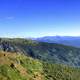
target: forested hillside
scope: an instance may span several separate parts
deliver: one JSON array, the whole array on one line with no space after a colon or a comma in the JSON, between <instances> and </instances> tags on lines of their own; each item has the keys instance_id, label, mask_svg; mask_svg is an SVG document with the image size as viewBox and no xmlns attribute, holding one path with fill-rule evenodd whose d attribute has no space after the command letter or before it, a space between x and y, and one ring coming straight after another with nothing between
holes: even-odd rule
<instances>
[{"instance_id":1,"label":"forested hillside","mask_svg":"<svg viewBox=\"0 0 80 80\"><path fill-rule=\"evenodd\" d=\"M26 39L28 40L24 39L20 39L19 38L15 39L1 39L0 44L0 50L6 51L9 52L19 52L26 55L31 57L35 59L37 59L51 63L55 63L68 65L73 66L78 66L76 67L80 66L80 48L70 47L72 46L66 46L64 45L51 43L39 42L32 40Z\"/></svg>"}]
</instances>

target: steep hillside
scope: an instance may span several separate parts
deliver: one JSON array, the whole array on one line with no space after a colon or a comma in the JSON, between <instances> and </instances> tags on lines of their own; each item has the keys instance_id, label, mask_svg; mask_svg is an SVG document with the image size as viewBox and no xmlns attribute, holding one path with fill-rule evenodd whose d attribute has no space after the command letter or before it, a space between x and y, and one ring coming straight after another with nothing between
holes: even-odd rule
<instances>
[{"instance_id":1,"label":"steep hillside","mask_svg":"<svg viewBox=\"0 0 80 80\"><path fill-rule=\"evenodd\" d=\"M19 53L14 53L4 52L0 52L0 80L44 80L44 78L42 74L43 72L42 67L43 69L42 64L42 63L37 60L35 60L31 58L24 55L22 55Z\"/></svg>"},{"instance_id":2,"label":"steep hillside","mask_svg":"<svg viewBox=\"0 0 80 80\"><path fill-rule=\"evenodd\" d=\"M80 66L80 48L78 48L67 46L62 45L58 44L54 44L53 42L53 44L51 43L39 42L30 40L22 39L1 39L0 43L0 47L1 51L14 52L18 52L22 54L24 53L26 55L31 57L35 59L37 59L51 63L65 64L67 65L74 66L78 66L76 67Z\"/></svg>"},{"instance_id":3,"label":"steep hillside","mask_svg":"<svg viewBox=\"0 0 80 80\"><path fill-rule=\"evenodd\" d=\"M36 59L34 59L30 57L28 57L22 54L18 53L5 52L1 51L3 52L0 52L0 80L80 80L80 69L76 68L74 68L62 65L54 64L52 64L40 61Z\"/></svg>"}]
</instances>

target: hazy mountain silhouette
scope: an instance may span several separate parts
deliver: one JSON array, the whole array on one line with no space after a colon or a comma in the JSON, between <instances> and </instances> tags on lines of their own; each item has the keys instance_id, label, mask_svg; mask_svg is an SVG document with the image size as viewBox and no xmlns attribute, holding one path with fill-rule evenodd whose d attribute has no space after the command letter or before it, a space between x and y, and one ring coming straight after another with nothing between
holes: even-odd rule
<instances>
[{"instance_id":1,"label":"hazy mountain silhouette","mask_svg":"<svg viewBox=\"0 0 80 80\"><path fill-rule=\"evenodd\" d=\"M76 47L80 47L80 37L67 36L45 36L47 37L36 38L35 40L42 42L55 43L67 45Z\"/></svg>"}]
</instances>

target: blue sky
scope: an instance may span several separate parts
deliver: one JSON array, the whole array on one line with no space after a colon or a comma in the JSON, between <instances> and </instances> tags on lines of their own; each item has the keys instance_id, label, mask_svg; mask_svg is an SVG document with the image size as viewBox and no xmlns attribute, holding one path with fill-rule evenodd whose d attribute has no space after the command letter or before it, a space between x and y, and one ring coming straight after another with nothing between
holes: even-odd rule
<instances>
[{"instance_id":1,"label":"blue sky","mask_svg":"<svg viewBox=\"0 0 80 80\"><path fill-rule=\"evenodd\" d=\"M33 37L50 36L60 35L63 36L80 36L80 0L0 0L0 37Z\"/></svg>"}]
</instances>

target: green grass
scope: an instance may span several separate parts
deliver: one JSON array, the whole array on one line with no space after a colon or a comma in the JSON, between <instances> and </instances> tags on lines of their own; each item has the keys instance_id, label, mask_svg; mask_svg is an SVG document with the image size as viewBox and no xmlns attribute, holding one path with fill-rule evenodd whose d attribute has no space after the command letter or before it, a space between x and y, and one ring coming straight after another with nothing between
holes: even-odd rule
<instances>
[{"instance_id":1,"label":"green grass","mask_svg":"<svg viewBox=\"0 0 80 80\"><path fill-rule=\"evenodd\" d=\"M45 80L80 80L80 69L76 68L70 67L63 65L59 64L61 65L57 64L55 64L43 63L44 74L45 76Z\"/></svg>"},{"instance_id":2,"label":"green grass","mask_svg":"<svg viewBox=\"0 0 80 80\"><path fill-rule=\"evenodd\" d=\"M3 58L1 60L3 61L0 61L0 80L37 80L38 78L39 77L40 77L39 80L44 80L43 77L42 73L43 71L42 63L37 60L35 60L31 58L24 55L17 53L19 54L14 53L2 52L0 52L0 58ZM10 65L13 64L13 66ZM4 55L5 53L5 57Z\"/></svg>"},{"instance_id":3,"label":"green grass","mask_svg":"<svg viewBox=\"0 0 80 80\"><path fill-rule=\"evenodd\" d=\"M19 73L16 69L12 69L10 66L6 65L0 65L0 80L3 80L4 80L5 77L5 79L6 80L27 80L22 77L21 76ZM1 79L1 78L2 78L2 79Z\"/></svg>"},{"instance_id":4,"label":"green grass","mask_svg":"<svg viewBox=\"0 0 80 80\"><path fill-rule=\"evenodd\" d=\"M5 52L0 52L0 61L1 59L0 64L0 80L80 80L80 69L78 68L71 67L59 64L52 64L45 62L40 61L36 59L34 59L30 57L28 57L22 54L11 53ZM11 65L12 64L15 66L11 67ZM23 69L25 73L22 73ZM5 53L5 57L4 55Z\"/></svg>"}]
</instances>

